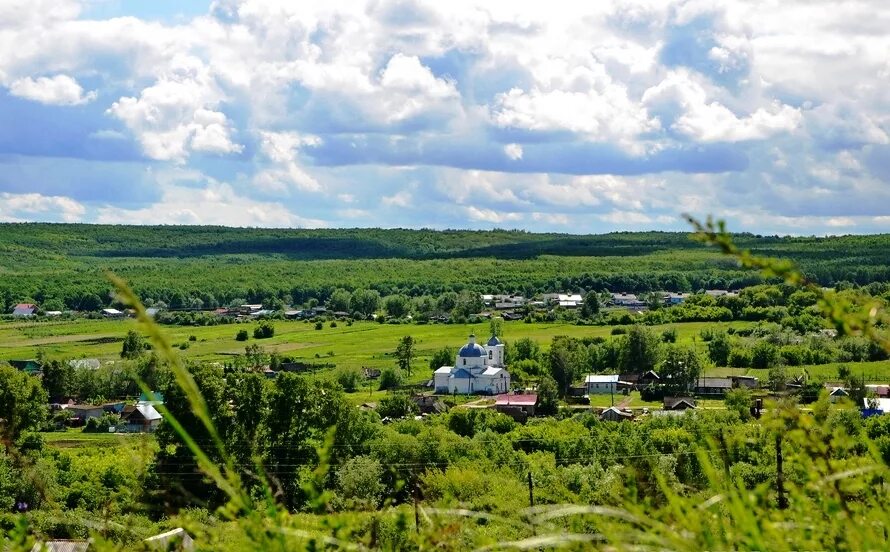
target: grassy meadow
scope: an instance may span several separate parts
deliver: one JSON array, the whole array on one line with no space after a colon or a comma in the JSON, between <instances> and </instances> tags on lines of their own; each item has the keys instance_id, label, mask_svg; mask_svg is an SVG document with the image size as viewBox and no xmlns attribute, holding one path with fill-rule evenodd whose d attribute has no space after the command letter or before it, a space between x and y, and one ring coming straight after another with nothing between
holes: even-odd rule
<instances>
[{"instance_id":1,"label":"grassy meadow","mask_svg":"<svg viewBox=\"0 0 890 552\"><path fill-rule=\"evenodd\" d=\"M242 328L251 333L255 323L195 327L165 326L164 330L175 345L187 344L188 348L180 351L186 358L205 361L224 361L234 355L243 353L246 345L258 344L268 352L276 352L302 361L335 364L339 367L383 367L393 365L392 354L401 336L410 335L416 339L416 356L414 366L427 377L426 368L432 353L446 346L456 349L465 343L469 334L474 333L482 340L488 338L489 323L458 325L394 325L371 322L339 323L334 328L327 324L317 331L313 323L298 321L274 321L275 337L241 342L235 340L236 333ZM0 323L0 360L21 360L35 358L41 350L47 358L97 358L104 361L118 360L122 341L128 330L138 326L134 320L102 320ZM576 337L611 336L612 326L582 326L565 323L527 323L515 321L504 323L504 338L506 342L526 337L537 340L545 349L554 336L561 335ZM747 327L747 322L725 323L682 323L651 327L657 332L676 327L679 342L705 347L698 334L705 328Z\"/></svg>"}]
</instances>

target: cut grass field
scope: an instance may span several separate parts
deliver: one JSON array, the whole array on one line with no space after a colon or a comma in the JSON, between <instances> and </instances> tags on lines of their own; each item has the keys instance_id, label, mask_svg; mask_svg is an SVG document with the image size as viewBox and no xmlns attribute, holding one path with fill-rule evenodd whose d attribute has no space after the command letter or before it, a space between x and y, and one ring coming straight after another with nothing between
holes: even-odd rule
<instances>
[{"instance_id":1,"label":"cut grass field","mask_svg":"<svg viewBox=\"0 0 890 552\"><path fill-rule=\"evenodd\" d=\"M314 324L298 321L274 321L275 334L273 338L240 342L234 339L239 329L246 329L252 334L254 323L198 327L166 326L162 328L174 345L188 344L181 354L188 359L211 361L223 361L243 352L246 345L258 344L268 352L278 352L304 362L328 363L351 368L366 367L381 368L395 365L392 353L402 336L411 335L416 341L412 380L419 381L430 376L428 364L433 352L447 346L455 350L465 343L469 334L474 332L482 339L488 337L489 323L461 325L393 325L370 322L356 322L351 327L342 322L332 329L328 323L320 330L315 330ZM33 359L41 351L48 358L98 358L104 361L118 360L122 341L128 330L138 327L134 320L77 320L69 321L0 323L0 360ZM504 339L508 343L527 336L546 347L554 336L563 335L577 337L610 336L612 326L581 326L564 323L540 323L506 322L504 326ZM750 323L735 322L725 324L703 323L685 323L651 327L654 332L661 332L668 328L676 328L679 342L705 347L698 334L705 328L745 327Z\"/></svg>"}]
</instances>

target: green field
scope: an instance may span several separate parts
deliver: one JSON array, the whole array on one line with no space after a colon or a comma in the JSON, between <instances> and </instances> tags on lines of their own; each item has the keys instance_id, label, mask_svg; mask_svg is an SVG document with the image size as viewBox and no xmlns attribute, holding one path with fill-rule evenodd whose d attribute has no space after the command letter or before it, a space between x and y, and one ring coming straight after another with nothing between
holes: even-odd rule
<instances>
[{"instance_id":1,"label":"green field","mask_svg":"<svg viewBox=\"0 0 890 552\"><path fill-rule=\"evenodd\" d=\"M401 337L411 335L416 341L415 377L428 377L428 362L433 352L447 346L457 349L465 342L470 332L486 338L489 328L487 323L471 325L393 325L370 322L356 322L351 327L341 322L334 329L326 325L320 330L314 330L314 324L296 321L276 321L274 338L241 342L235 340L236 331L243 328L252 329L255 324L236 324L200 327L166 326L164 331L174 345L188 343L190 347L180 352L184 357L197 360L222 361L244 352L245 344L259 344L268 352L276 352L307 362L331 363L341 367L371 367L380 368L393 365L392 353ZM118 360L122 341L127 331L137 327L135 320L76 320L72 321L11 323L0 324L0 360L27 359L35 358L40 350L48 358L98 358L104 361ZM527 337L535 340L546 347L554 336L561 335L576 337L609 336L613 328L606 326L582 326L564 323L540 323L508 322L503 325L505 342ZM651 327L656 333L673 326L678 332L678 342L703 344L698 336L703 328L734 327L738 328L750 325L746 322L721 323L685 323ZM197 340L189 343L189 336L195 336Z\"/></svg>"}]
</instances>

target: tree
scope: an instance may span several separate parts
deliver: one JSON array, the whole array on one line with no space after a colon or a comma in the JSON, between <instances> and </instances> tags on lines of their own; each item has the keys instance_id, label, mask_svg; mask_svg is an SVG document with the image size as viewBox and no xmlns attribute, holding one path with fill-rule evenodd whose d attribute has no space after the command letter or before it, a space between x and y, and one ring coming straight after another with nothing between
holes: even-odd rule
<instances>
[{"instance_id":1,"label":"tree","mask_svg":"<svg viewBox=\"0 0 890 552\"><path fill-rule=\"evenodd\" d=\"M584 297L581 307L581 316L584 318L591 318L600 312L600 302L597 293L590 291Z\"/></svg>"},{"instance_id":2,"label":"tree","mask_svg":"<svg viewBox=\"0 0 890 552\"><path fill-rule=\"evenodd\" d=\"M708 353L711 360L716 366L728 366L731 347L730 340L726 333L721 331L713 334L712 338L708 343Z\"/></svg>"},{"instance_id":3,"label":"tree","mask_svg":"<svg viewBox=\"0 0 890 552\"><path fill-rule=\"evenodd\" d=\"M410 310L410 301L405 295L398 294L387 296L383 301L383 307L387 315L392 318L402 318L409 314Z\"/></svg>"},{"instance_id":4,"label":"tree","mask_svg":"<svg viewBox=\"0 0 890 552\"><path fill-rule=\"evenodd\" d=\"M521 338L511 344L511 349L510 361L513 362L525 360L538 360L540 352L540 347L538 343L530 338Z\"/></svg>"},{"instance_id":5,"label":"tree","mask_svg":"<svg viewBox=\"0 0 890 552\"><path fill-rule=\"evenodd\" d=\"M499 338L503 336L503 324L504 320L500 317L492 317L489 324L490 326L490 335L494 336Z\"/></svg>"},{"instance_id":6,"label":"tree","mask_svg":"<svg viewBox=\"0 0 890 552\"><path fill-rule=\"evenodd\" d=\"M43 374L41 382L49 397L52 398L59 398L69 396L75 380L75 369L70 363L57 360L53 360L43 365L42 370Z\"/></svg>"},{"instance_id":7,"label":"tree","mask_svg":"<svg viewBox=\"0 0 890 552\"><path fill-rule=\"evenodd\" d=\"M245 347L245 353L244 358L248 367L255 371L259 371L269 364L270 358L262 347L256 344L252 344Z\"/></svg>"},{"instance_id":8,"label":"tree","mask_svg":"<svg viewBox=\"0 0 890 552\"><path fill-rule=\"evenodd\" d=\"M337 288L331 295L328 301L328 309L335 312L343 311L341 312L349 312L352 295L350 292L342 288Z\"/></svg>"},{"instance_id":9,"label":"tree","mask_svg":"<svg viewBox=\"0 0 890 552\"><path fill-rule=\"evenodd\" d=\"M349 305L349 311L353 313L357 313L366 317L370 316L376 312L379 308L380 300L380 293L374 290L358 289L353 292L350 298Z\"/></svg>"},{"instance_id":10,"label":"tree","mask_svg":"<svg viewBox=\"0 0 890 552\"><path fill-rule=\"evenodd\" d=\"M246 341L249 339L249 335L247 330L246 329L242 329L237 332L236 337L235 336L236 341Z\"/></svg>"},{"instance_id":11,"label":"tree","mask_svg":"<svg viewBox=\"0 0 890 552\"><path fill-rule=\"evenodd\" d=\"M382 482L383 472L382 466L378 460L369 456L357 456L346 461L336 472L337 487L342 498L357 505L359 507L373 510L377 508L385 490L385 486ZM348 505L352 510L352 504Z\"/></svg>"},{"instance_id":12,"label":"tree","mask_svg":"<svg viewBox=\"0 0 890 552\"><path fill-rule=\"evenodd\" d=\"M775 345L766 341L760 341L753 347L752 354L751 367L757 369L769 369L778 365L779 361L779 357L778 350Z\"/></svg>"},{"instance_id":13,"label":"tree","mask_svg":"<svg viewBox=\"0 0 890 552\"><path fill-rule=\"evenodd\" d=\"M629 331L624 346L622 358L622 372L641 374L650 370L654 370L659 361L661 348L661 341L653 332L639 325L633 325Z\"/></svg>"},{"instance_id":14,"label":"tree","mask_svg":"<svg viewBox=\"0 0 890 552\"><path fill-rule=\"evenodd\" d=\"M429 365L431 370L436 370L441 367L451 365L455 358L455 353L450 347L445 347L433 353Z\"/></svg>"},{"instance_id":15,"label":"tree","mask_svg":"<svg viewBox=\"0 0 890 552\"><path fill-rule=\"evenodd\" d=\"M538 402L536 413L545 416L555 415L558 410L558 404L559 392L556 381L552 378L546 375L541 378L537 388Z\"/></svg>"},{"instance_id":16,"label":"tree","mask_svg":"<svg viewBox=\"0 0 890 552\"><path fill-rule=\"evenodd\" d=\"M702 372L702 364L699 356L693 348L675 345L668 347L664 361L660 364L658 372L660 377L660 382L664 387L666 393L675 394L681 394L687 392L694 384Z\"/></svg>"},{"instance_id":17,"label":"tree","mask_svg":"<svg viewBox=\"0 0 890 552\"><path fill-rule=\"evenodd\" d=\"M588 363L587 350L579 340L563 336L557 336L552 340L549 358L551 375L556 382L559 395L564 396L574 381L578 379L583 369Z\"/></svg>"},{"instance_id":18,"label":"tree","mask_svg":"<svg viewBox=\"0 0 890 552\"><path fill-rule=\"evenodd\" d=\"M751 392L747 387L741 387L727 391L724 400L725 406L727 410L734 411L738 413L741 420L749 420L751 417L751 408L754 404Z\"/></svg>"},{"instance_id":19,"label":"tree","mask_svg":"<svg viewBox=\"0 0 890 552\"><path fill-rule=\"evenodd\" d=\"M407 373L409 378L411 374L411 364L414 354L414 346L415 342L412 336L404 336L400 341L395 352L395 356L400 369Z\"/></svg>"},{"instance_id":20,"label":"tree","mask_svg":"<svg viewBox=\"0 0 890 552\"><path fill-rule=\"evenodd\" d=\"M38 380L5 364L0 363L0 420L0 437L7 447L11 446L23 432L37 431L46 417L48 398L46 392L41 386Z\"/></svg>"},{"instance_id":21,"label":"tree","mask_svg":"<svg viewBox=\"0 0 890 552\"><path fill-rule=\"evenodd\" d=\"M338 371L336 377L339 384L345 392L355 392L361 383L362 377L359 371L353 368L343 368Z\"/></svg>"},{"instance_id":22,"label":"tree","mask_svg":"<svg viewBox=\"0 0 890 552\"><path fill-rule=\"evenodd\" d=\"M140 357L145 350L146 343L143 337L135 330L129 330L123 342L120 357L126 359L135 359Z\"/></svg>"}]
</instances>

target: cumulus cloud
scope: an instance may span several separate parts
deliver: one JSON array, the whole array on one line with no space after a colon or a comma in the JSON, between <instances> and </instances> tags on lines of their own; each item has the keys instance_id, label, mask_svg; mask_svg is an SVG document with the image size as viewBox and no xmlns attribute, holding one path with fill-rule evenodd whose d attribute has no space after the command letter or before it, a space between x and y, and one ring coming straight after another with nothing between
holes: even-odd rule
<instances>
[{"instance_id":1,"label":"cumulus cloud","mask_svg":"<svg viewBox=\"0 0 890 552\"><path fill-rule=\"evenodd\" d=\"M46 196L36 193L15 194L5 193L0 193L0 221L11 222L34 220L73 222L80 220L86 212L86 208L80 203L70 198L61 196Z\"/></svg>"},{"instance_id":2,"label":"cumulus cloud","mask_svg":"<svg viewBox=\"0 0 890 552\"><path fill-rule=\"evenodd\" d=\"M127 204L118 184L95 176L115 174L122 157L148 171L179 167L216 183L197 187L214 197L199 196L186 185L140 180L141 195L169 212L167 220L294 225L354 220L367 225L441 226L508 225L537 229L603 230L627 227L683 227L675 215L682 210L722 213L753 231L802 228L814 231L863 231L881 227L889 204L890 99L886 95L889 4L850 1L827 10L803 0L653 1L525 3L452 2L425 4L388 0L310 3L257 0L210 1L204 15L171 23L128 16L96 21L76 0L0 2L0 87L0 116L30 123L0 128L0 156L16 176L0 176L0 194L35 193L62 218L85 220L150 219L152 214ZM93 179L88 209L71 176L57 182L52 156L81 161ZM48 217L48 211L3 208L3 218ZM51 124L59 131L50 136L36 130ZM232 212L238 202L249 216ZM310 205L312 217L295 211Z\"/></svg>"},{"instance_id":3,"label":"cumulus cloud","mask_svg":"<svg viewBox=\"0 0 890 552\"><path fill-rule=\"evenodd\" d=\"M9 90L12 95L47 105L73 106L87 103L97 98L97 91L92 91L84 93L83 89L74 78L62 74L51 77L39 77L35 79L28 77L18 79L9 84Z\"/></svg>"}]
</instances>

